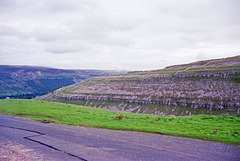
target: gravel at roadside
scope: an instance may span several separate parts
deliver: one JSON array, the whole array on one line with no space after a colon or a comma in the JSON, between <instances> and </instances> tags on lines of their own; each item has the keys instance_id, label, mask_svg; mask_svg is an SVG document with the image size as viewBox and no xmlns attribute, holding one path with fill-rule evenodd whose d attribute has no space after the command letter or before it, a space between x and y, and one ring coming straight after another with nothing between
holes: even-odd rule
<instances>
[{"instance_id":1,"label":"gravel at roadside","mask_svg":"<svg viewBox=\"0 0 240 161\"><path fill-rule=\"evenodd\" d=\"M21 144L15 143L11 141L7 140L9 141L4 141L0 142L0 160L3 161L36 161L36 160L41 161L43 160L41 156L37 156L37 154L32 150L34 149L30 149Z\"/></svg>"}]
</instances>

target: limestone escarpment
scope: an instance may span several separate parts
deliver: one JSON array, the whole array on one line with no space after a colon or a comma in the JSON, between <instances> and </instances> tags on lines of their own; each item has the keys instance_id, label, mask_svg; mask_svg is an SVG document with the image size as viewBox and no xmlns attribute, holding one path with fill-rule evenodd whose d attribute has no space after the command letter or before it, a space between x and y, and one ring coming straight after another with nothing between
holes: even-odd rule
<instances>
[{"instance_id":1,"label":"limestone escarpment","mask_svg":"<svg viewBox=\"0 0 240 161\"><path fill-rule=\"evenodd\" d=\"M154 78L143 80L112 80L107 83L103 83L85 88L81 88L63 96L66 99L72 100L77 99L89 100L114 101L131 103L148 104L159 104L171 106L178 106L183 107L217 109L239 107L240 98L239 96L240 86L229 79L223 78L209 78L191 79L191 80L171 78Z\"/></svg>"},{"instance_id":2,"label":"limestone escarpment","mask_svg":"<svg viewBox=\"0 0 240 161\"><path fill-rule=\"evenodd\" d=\"M199 66L197 63L191 63L195 65L185 65L187 68L183 66L177 66L155 71L135 72L122 75L108 76L99 78L89 79L87 80L61 90L60 94L54 96L54 99L75 100L83 100L85 105L104 108L108 107L105 102L111 102L114 106L113 110L132 111L144 113L153 113L158 114L162 112L156 108L160 105L162 105L175 108L171 110L178 108L205 109L212 110L230 110L234 109L235 113L239 113L240 105L240 63L239 65L240 56L236 56L238 57L206 61ZM98 105L88 103L92 101L100 101L104 103ZM150 111L148 107L152 106L156 107L155 110ZM141 107L146 109L135 110L136 107ZM128 109L124 108L129 105Z\"/></svg>"}]
</instances>

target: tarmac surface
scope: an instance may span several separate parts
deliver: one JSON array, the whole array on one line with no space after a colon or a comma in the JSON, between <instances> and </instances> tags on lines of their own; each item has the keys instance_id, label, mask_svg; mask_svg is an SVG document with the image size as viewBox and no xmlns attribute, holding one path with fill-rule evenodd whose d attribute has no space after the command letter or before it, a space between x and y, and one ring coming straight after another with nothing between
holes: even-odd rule
<instances>
[{"instance_id":1,"label":"tarmac surface","mask_svg":"<svg viewBox=\"0 0 240 161\"><path fill-rule=\"evenodd\" d=\"M161 160L167 161L172 160L184 161L189 160L218 160L216 161L226 160L231 161L233 160L240 161L240 146L207 141L158 135L138 132L133 132L112 130L62 125L51 123L44 123L22 118L12 116L0 115L0 160L14 160L18 158L17 160L46 160L53 161L70 160L109 161L107 160L115 161L142 160L142 161Z\"/></svg>"}]
</instances>

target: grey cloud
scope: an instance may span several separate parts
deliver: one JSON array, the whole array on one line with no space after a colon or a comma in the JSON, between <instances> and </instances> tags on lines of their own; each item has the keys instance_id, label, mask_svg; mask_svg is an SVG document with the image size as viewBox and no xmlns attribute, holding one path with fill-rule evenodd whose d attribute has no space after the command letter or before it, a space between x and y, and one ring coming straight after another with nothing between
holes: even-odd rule
<instances>
[{"instance_id":1,"label":"grey cloud","mask_svg":"<svg viewBox=\"0 0 240 161\"><path fill-rule=\"evenodd\" d=\"M14 28L3 25L1 26L0 27L0 33L3 37L4 35L6 36L9 35L7 36L15 35L13 36L17 35L21 35L22 33L18 30Z\"/></svg>"},{"instance_id":2,"label":"grey cloud","mask_svg":"<svg viewBox=\"0 0 240 161\"><path fill-rule=\"evenodd\" d=\"M31 34L33 38L37 39L39 41L47 42L51 41L64 40L68 41L68 40L73 38L73 37L72 33L64 29L62 29L58 27L48 27L50 28L44 27L40 27L42 28L38 27L40 28L35 29Z\"/></svg>"},{"instance_id":3,"label":"grey cloud","mask_svg":"<svg viewBox=\"0 0 240 161\"><path fill-rule=\"evenodd\" d=\"M30 37L30 35L28 33L24 32L21 31L15 28L3 25L1 26L0 27L0 35L3 37L10 37L8 36L16 37L20 39L26 39Z\"/></svg>"},{"instance_id":4,"label":"grey cloud","mask_svg":"<svg viewBox=\"0 0 240 161\"><path fill-rule=\"evenodd\" d=\"M66 41L58 40L60 41L50 42L46 43L44 48L45 50L45 51L53 53L59 54L76 53L74 52L78 53L82 53L85 52L91 48L91 47L87 42L79 41Z\"/></svg>"},{"instance_id":5,"label":"grey cloud","mask_svg":"<svg viewBox=\"0 0 240 161\"><path fill-rule=\"evenodd\" d=\"M181 1L177 0L123 0L119 1L105 0L97 1L99 0L40 0L36 1L28 0L0 0L0 18L1 22L0 31L0 54L1 58L0 63L21 64L26 64L47 65L51 64L55 67L74 68L122 69L133 70L142 70L162 68L171 64L185 63L190 61L236 55L240 52L239 46L240 40L240 23L239 18L240 12L239 8L240 4L239 0L185 0ZM25 56L29 59L11 59L15 56ZM79 60L84 60L84 63L79 63Z\"/></svg>"}]
</instances>

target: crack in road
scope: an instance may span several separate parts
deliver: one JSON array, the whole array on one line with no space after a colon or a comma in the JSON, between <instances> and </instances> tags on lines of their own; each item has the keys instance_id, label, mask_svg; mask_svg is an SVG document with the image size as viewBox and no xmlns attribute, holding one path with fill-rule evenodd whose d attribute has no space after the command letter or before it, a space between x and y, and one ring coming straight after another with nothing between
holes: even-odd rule
<instances>
[{"instance_id":1,"label":"crack in road","mask_svg":"<svg viewBox=\"0 0 240 161\"><path fill-rule=\"evenodd\" d=\"M78 156L67 152L60 149L56 148L52 146L36 140L30 138L36 137L43 136L47 135L46 134L32 130L31 130L20 128L9 126L4 125L0 125L2 127L14 129L19 130L25 131L38 134L38 135L27 136L23 138L25 139L36 143L43 145L47 147L55 150L66 154L68 155L76 158L83 161L87 161L87 160Z\"/></svg>"},{"instance_id":2,"label":"crack in road","mask_svg":"<svg viewBox=\"0 0 240 161\"><path fill-rule=\"evenodd\" d=\"M225 145L223 144L198 140L187 139L155 135L135 132L115 131L111 130L82 127L76 127L64 125L54 125L56 124L45 125L42 123L34 122L30 122L30 120L23 120L22 118L15 121L16 118L4 118L2 123L0 117L0 127L5 127L6 133L3 133L3 138L7 137L7 133L12 134L8 137L11 139L15 137L17 142L21 139L25 140L23 144L27 143L27 147L29 147L28 141L37 145L32 145L36 150L38 152L36 148L42 147L39 154L45 154L41 152L49 151L44 156L52 158L59 157L59 160L70 160L74 159L79 160L114 160L118 161L123 160L123 161L130 160L202 160L239 160L239 148L232 145ZM10 121L5 125L4 121ZM6 129L10 128L11 132ZM20 137L16 137L17 134Z\"/></svg>"}]
</instances>

